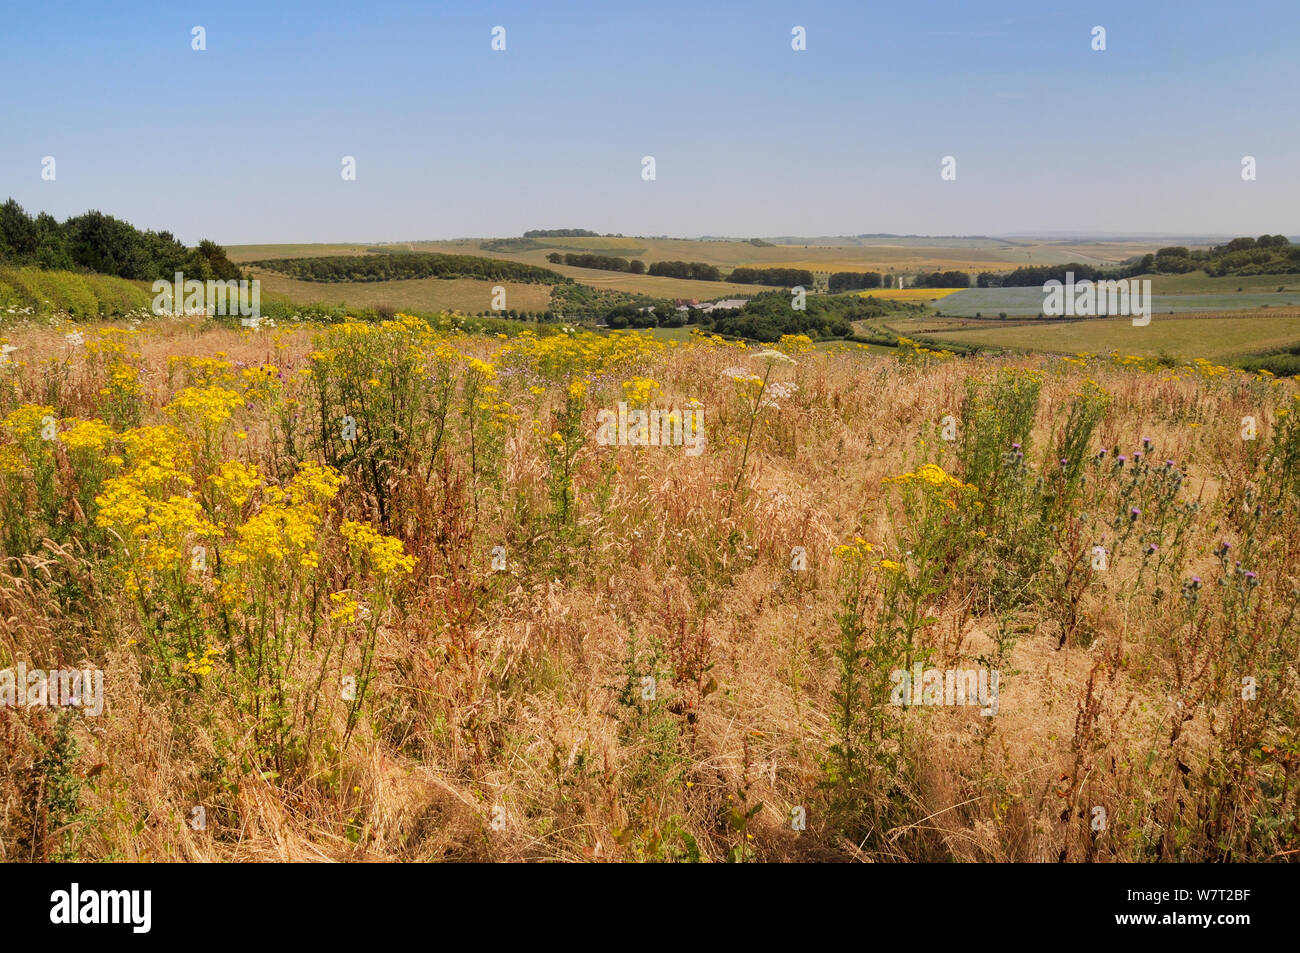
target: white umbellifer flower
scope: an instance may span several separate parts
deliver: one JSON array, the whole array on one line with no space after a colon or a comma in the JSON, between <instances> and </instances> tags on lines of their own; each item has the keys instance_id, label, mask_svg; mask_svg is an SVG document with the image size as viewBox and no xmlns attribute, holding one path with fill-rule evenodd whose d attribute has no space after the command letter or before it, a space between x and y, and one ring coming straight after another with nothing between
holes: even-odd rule
<instances>
[{"instance_id":1,"label":"white umbellifer flower","mask_svg":"<svg viewBox=\"0 0 1300 953\"><path fill-rule=\"evenodd\" d=\"M792 396L798 389L798 385L793 382L777 382L768 384L761 406L774 409L779 409L779 402Z\"/></svg>"},{"instance_id":2,"label":"white umbellifer flower","mask_svg":"<svg viewBox=\"0 0 1300 953\"><path fill-rule=\"evenodd\" d=\"M772 363L783 363L796 364L797 362L789 356L781 352L769 348L755 354L752 357Z\"/></svg>"}]
</instances>

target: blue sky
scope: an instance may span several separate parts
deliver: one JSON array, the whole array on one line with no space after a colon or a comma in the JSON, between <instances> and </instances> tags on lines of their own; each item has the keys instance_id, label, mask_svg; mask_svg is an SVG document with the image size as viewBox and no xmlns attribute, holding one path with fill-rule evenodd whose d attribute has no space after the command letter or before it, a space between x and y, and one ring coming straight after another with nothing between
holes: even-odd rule
<instances>
[{"instance_id":1,"label":"blue sky","mask_svg":"<svg viewBox=\"0 0 1300 953\"><path fill-rule=\"evenodd\" d=\"M1176 234L1300 232L1300 4L1294 0L988 0L909 0L905 2L419 2L20 3L5 0L0 48L0 191L61 218L94 207L144 227L170 229L186 242L375 241L518 234L527 228L574 227L642 235L1019 234L1067 231ZM940 162L946 154L957 158L957 181L941 181ZM1240 179L1244 155L1257 158L1257 181ZM506 27L506 52L491 51L491 29ZM1090 49L1093 26L1106 27L1106 52ZM791 50L793 26L806 27L807 51ZM57 180L41 181L41 159L55 156ZM340 177L343 155L356 157L356 181ZM190 49L195 25L206 28L206 52ZM645 154L656 157L656 181L640 178Z\"/></svg>"}]
</instances>

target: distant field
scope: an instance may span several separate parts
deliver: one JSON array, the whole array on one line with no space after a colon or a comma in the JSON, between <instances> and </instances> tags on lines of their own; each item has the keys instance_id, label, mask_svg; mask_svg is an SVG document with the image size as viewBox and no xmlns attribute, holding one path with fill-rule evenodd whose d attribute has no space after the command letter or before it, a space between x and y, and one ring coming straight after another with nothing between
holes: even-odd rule
<instances>
[{"instance_id":1,"label":"distant field","mask_svg":"<svg viewBox=\"0 0 1300 953\"><path fill-rule=\"evenodd\" d=\"M231 261L244 262L261 259L364 254L368 249L432 251L516 260L552 268L586 282L592 271L551 265L545 258L550 252L593 251L639 258L644 261L679 260L702 261L726 269L742 266L801 268L817 272L848 271L914 272L924 270L1006 271L1021 265L1063 264L1071 261L1106 266L1158 249L1158 243L1064 243L1022 240L1011 242L989 239L895 239L863 240L843 239L851 244L816 243L759 247L740 241L627 238L537 239L543 247L520 252L482 250L479 239L387 244L275 244L228 246ZM1300 292L1300 274L1211 278L1199 271L1183 275L1151 276L1154 294L1224 293L1275 293L1280 286L1288 292Z\"/></svg>"},{"instance_id":2,"label":"distant field","mask_svg":"<svg viewBox=\"0 0 1300 953\"><path fill-rule=\"evenodd\" d=\"M586 285L599 289L623 291L656 297L697 299L703 301L719 298L751 297L770 288L754 285L690 280L656 276L638 275L553 265L543 262L547 266Z\"/></svg>"},{"instance_id":3,"label":"distant field","mask_svg":"<svg viewBox=\"0 0 1300 953\"><path fill-rule=\"evenodd\" d=\"M478 240L414 243L414 249L486 255L543 264L551 251L580 250L625 255L649 262L665 260L695 260L727 269L742 265L760 267L797 267L819 272L874 270L904 272L953 269L1002 271L1025 264L1054 264L1074 260L1094 265L1115 264L1130 256L1156 251L1157 244L1066 243L988 239L840 239L837 245L828 240L811 240L806 244L751 245L748 241L628 237L620 238L573 238L537 239L548 247L519 252L488 252L480 250Z\"/></svg>"},{"instance_id":4,"label":"distant field","mask_svg":"<svg viewBox=\"0 0 1300 953\"><path fill-rule=\"evenodd\" d=\"M318 257L344 255L361 255L366 253L368 248L383 248L388 251L412 250L408 242L389 245L359 244L308 244L271 244L226 246L227 254L231 261L237 263L252 261L285 258Z\"/></svg>"},{"instance_id":5,"label":"distant field","mask_svg":"<svg viewBox=\"0 0 1300 953\"><path fill-rule=\"evenodd\" d=\"M899 300L917 302L939 301L948 297L966 290L958 288L947 289L935 288L887 288L867 290L858 293L860 297L874 297L886 300Z\"/></svg>"},{"instance_id":6,"label":"distant field","mask_svg":"<svg viewBox=\"0 0 1300 953\"><path fill-rule=\"evenodd\" d=\"M431 311L454 310L468 313L490 310L492 302L492 288L498 284L506 288L506 304L510 310L545 311L550 305L550 286L469 279L440 279L434 278L377 282L307 282L260 270L254 274L262 283L263 293L282 295L299 304L341 304L352 307L387 307L425 312Z\"/></svg>"},{"instance_id":7,"label":"distant field","mask_svg":"<svg viewBox=\"0 0 1300 953\"><path fill-rule=\"evenodd\" d=\"M1022 265L1062 264L1070 261L1107 266L1155 250L1168 242L1088 242L1029 239L853 238L821 239L757 246L742 240L654 238L627 236L620 238L536 238L539 247L518 251L483 250L480 239L379 244L353 243L232 246L228 251L235 262L284 257L365 254L368 249L427 251L488 257L546 267L593 288L671 299L749 298L768 289L762 286L688 280L569 267L546 261L552 252L592 251L638 258L648 264L666 260L700 261L727 271L738 266L800 268L816 272L865 271L911 275L923 270L1003 271ZM1253 311L1240 326L1216 323L1213 337L1200 352L1206 356L1250 352L1300 340L1288 315L1300 306L1300 275L1211 278L1200 272L1185 275L1151 277L1154 315ZM468 279L439 279L323 285L262 272L264 291L302 303L337 303L357 307L382 306L422 311L453 310L475 312L490 307L492 283ZM1044 307L1041 287L997 289L877 289L867 292L881 298L912 300L930 304L945 315L1035 317ZM1123 331L1089 324L1020 329L1003 326L955 329L953 341L1052 350L1123 348ZM507 283L507 303L511 309L541 312L551 305L548 287ZM1142 339L1150 352L1193 353L1195 341L1167 339L1158 329ZM1086 339L1099 332L1105 339L1094 346ZM1200 326L1179 323L1190 334Z\"/></svg>"},{"instance_id":8,"label":"distant field","mask_svg":"<svg viewBox=\"0 0 1300 953\"><path fill-rule=\"evenodd\" d=\"M942 328L942 320L910 319L890 323L891 328L903 334L913 334L933 341L1072 354L1080 352L1105 353L1115 350L1128 354L1156 356L1162 353L1188 359L1199 357L1216 360L1300 344L1300 309L1207 315L1155 315L1146 327L1134 327L1129 318L1102 318L1083 321L1053 323L1036 321L959 330Z\"/></svg>"},{"instance_id":9,"label":"distant field","mask_svg":"<svg viewBox=\"0 0 1300 953\"><path fill-rule=\"evenodd\" d=\"M938 306L943 314L970 317L980 314L992 317L1003 312L1009 315L1034 316L1043 311L1044 293L1041 287L1016 287L1012 288L985 288L961 290L943 299ZM1171 295L1158 293L1153 281L1152 290L1152 304L1154 313L1183 312L1215 312L1233 310L1248 310L1263 307L1300 307L1300 290L1280 294L1273 292L1246 294L1224 293Z\"/></svg>"}]
</instances>

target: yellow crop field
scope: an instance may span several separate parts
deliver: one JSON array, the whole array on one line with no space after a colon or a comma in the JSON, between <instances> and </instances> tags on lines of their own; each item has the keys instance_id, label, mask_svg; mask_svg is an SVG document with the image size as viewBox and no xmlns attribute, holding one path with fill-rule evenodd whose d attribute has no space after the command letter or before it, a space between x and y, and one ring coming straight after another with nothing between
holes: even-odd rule
<instances>
[{"instance_id":1,"label":"yellow crop field","mask_svg":"<svg viewBox=\"0 0 1300 953\"><path fill-rule=\"evenodd\" d=\"M948 295L967 289L955 288L907 288L895 289L876 289L859 292L859 296L866 297L870 296L882 299L921 302L942 299Z\"/></svg>"}]
</instances>

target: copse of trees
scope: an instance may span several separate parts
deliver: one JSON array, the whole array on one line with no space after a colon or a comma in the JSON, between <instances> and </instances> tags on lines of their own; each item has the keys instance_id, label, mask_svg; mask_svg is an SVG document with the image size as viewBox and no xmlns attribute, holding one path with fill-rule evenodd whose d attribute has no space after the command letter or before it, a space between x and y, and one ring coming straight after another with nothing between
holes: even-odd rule
<instances>
[{"instance_id":1,"label":"copse of trees","mask_svg":"<svg viewBox=\"0 0 1300 953\"><path fill-rule=\"evenodd\" d=\"M726 311L716 310L700 317L701 323L712 327L718 333L767 342L777 341L784 334L804 334L815 339L847 337L853 333L852 322L881 316L899 311L918 311L918 306L861 297L855 294L808 296L804 310L793 310L789 294L773 291L757 295L740 308Z\"/></svg>"},{"instance_id":2,"label":"copse of trees","mask_svg":"<svg viewBox=\"0 0 1300 953\"><path fill-rule=\"evenodd\" d=\"M278 272L301 280L321 282L358 282L429 278L470 278L490 280L506 280L524 283L556 284L570 280L549 269L512 261L472 256L408 252L396 254L275 259L253 262L252 266Z\"/></svg>"},{"instance_id":3,"label":"copse of trees","mask_svg":"<svg viewBox=\"0 0 1300 953\"><path fill-rule=\"evenodd\" d=\"M1217 246L1211 249L1211 255L1217 255L1253 249L1286 248L1290 246L1289 240L1281 234L1273 235L1264 234L1256 238L1244 237L1236 238L1223 246Z\"/></svg>"},{"instance_id":4,"label":"copse of trees","mask_svg":"<svg viewBox=\"0 0 1300 953\"><path fill-rule=\"evenodd\" d=\"M1263 235L1256 239L1247 237L1235 239L1225 245L1212 248L1209 254L1209 260L1202 265L1207 274L1214 277L1227 275L1244 276L1300 273L1300 246L1292 245L1286 237L1279 235ZM1192 258L1197 260L1194 252Z\"/></svg>"},{"instance_id":5,"label":"copse of trees","mask_svg":"<svg viewBox=\"0 0 1300 953\"><path fill-rule=\"evenodd\" d=\"M648 275L707 281L722 281L722 275L719 269L715 266L699 262L671 261L652 262L648 267Z\"/></svg>"},{"instance_id":6,"label":"copse of trees","mask_svg":"<svg viewBox=\"0 0 1300 953\"><path fill-rule=\"evenodd\" d=\"M1181 246L1175 246L1159 249L1151 263L1153 271L1164 274L1180 274L1196 270L1200 266L1192 257L1189 249Z\"/></svg>"},{"instance_id":7,"label":"copse of trees","mask_svg":"<svg viewBox=\"0 0 1300 953\"><path fill-rule=\"evenodd\" d=\"M1182 246L1168 246L1112 268L1101 268L1076 262L1060 265L1021 267L1005 273L982 272L977 278L977 287L1021 287L1040 286L1048 280L1065 281L1067 272L1073 272L1075 281L1122 280L1144 274L1182 274L1202 269L1210 277L1285 274L1300 273L1300 245L1293 245L1284 235L1236 238L1225 244L1205 250L1192 250Z\"/></svg>"},{"instance_id":8,"label":"copse of trees","mask_svg":"<svg viewBox=\"0 0 1300 953\"><path fill-rule=\"evenodd\" d=\"M34 219L11 197L0 209L0 262L13 265L74 271L81 270L132 280L172 279L177 270L196 280L236 280L242 277L240 269L229 260L224 249L215 243L204 239L194 248L188 248L169 232L142 231L126 222L93 210L60 223L48 213L40 213Z\"/></svg>"},{"instance_id":9,"label":"copse of trees","mask_svg":"<svg viewBox=\"0 0 1300 953\"><path fill-rule=\"evenodd\" d=\"M584 229L535 229L523 232L523 238L560 238L583 237L601 237L598 233Z\"/></svg>"},{"instance_id":10,"label":"copse of trees","mask_svg":"<svg viewBox=\"0 0 1300 953\"><path fill-rule=\"evenodd\" d=\"M912 287L925 288L970 288L971 282L969 274L961 270L940 271L918 274L912 283Z\"/></svg>"},{"instance_id":11,"label":"copse of trees","mask_svg":"<svg viewBox=\"0 0 1300 953\"><path fill-rule=\"evenodd\" d=\"M788 288L798 286L810 288L814 280L812 272L807 270L788 268L761 268L741 267L733 270L727 280L733 283L748 284L756 284Z\"/></svg>"},{"instance_id":12,"label":"copse of trees","mask_svg":"<svg viewBox=\"0 0 1300 953\"><path fill-rule=\"evenodd\" d=\"M687 321L686 315L678 310L669 302L660 302L652 306L641 306L630 304L618 306L607 313L604 318L611 329L662 327L682 327Z\"/></svg>"},{"instance_id":13,"label":"copse of trees","mask_svg":"<svg viewBox=\"0 0 1300 953\"><path fill-rule=\"evenodd\" d=\"M1049 280L1066 281L1067 273L1072 273L1076 282L1087 280L1093 281L1124 277L1137 273L1130 268L1104 270L1091 265L1075 262L1059 265L1025 266L1004 273L984 272L977 276L976 285L981 288L1000 287L1040 287Z\"/></svg>"},{"instance_id":14,"label":"copse of trees","mask_svg":"<svg viewBox=\"0 0 1300 953\"><path fill-rule=\"evenodd\" d=\"M566 278L564 282L553 287L551 293L551 310L569 321L580 320L598 320L627 305L633 305L633 310L644 307L653 307L667 302L662 299L615 290L592 287Z\"/></svg>"},{"instance_id":15,"label":"copse of trees","mask_svg":"<svg viewBox=\"0 0 1300 953\"><path fill-rule=\"evenodd\" d=\"M644 262L616 256L608 256L589 253L549 253L546 259L553 264L564 264L568 266L640 274L646 273Z\"/></svg>"},{"instance_id":16,"label":"copse of trees","mask_svg":"<svg viewBox=\"0 0 1300 953\"><path fill-rule=\"evenodd\" d=\"M828 291L833 294L841 292L872 289L881 287L883 279L881 273L868 271L869 272L837 272L830 275L828 281Z\"/></svg>"}]
</instances>

